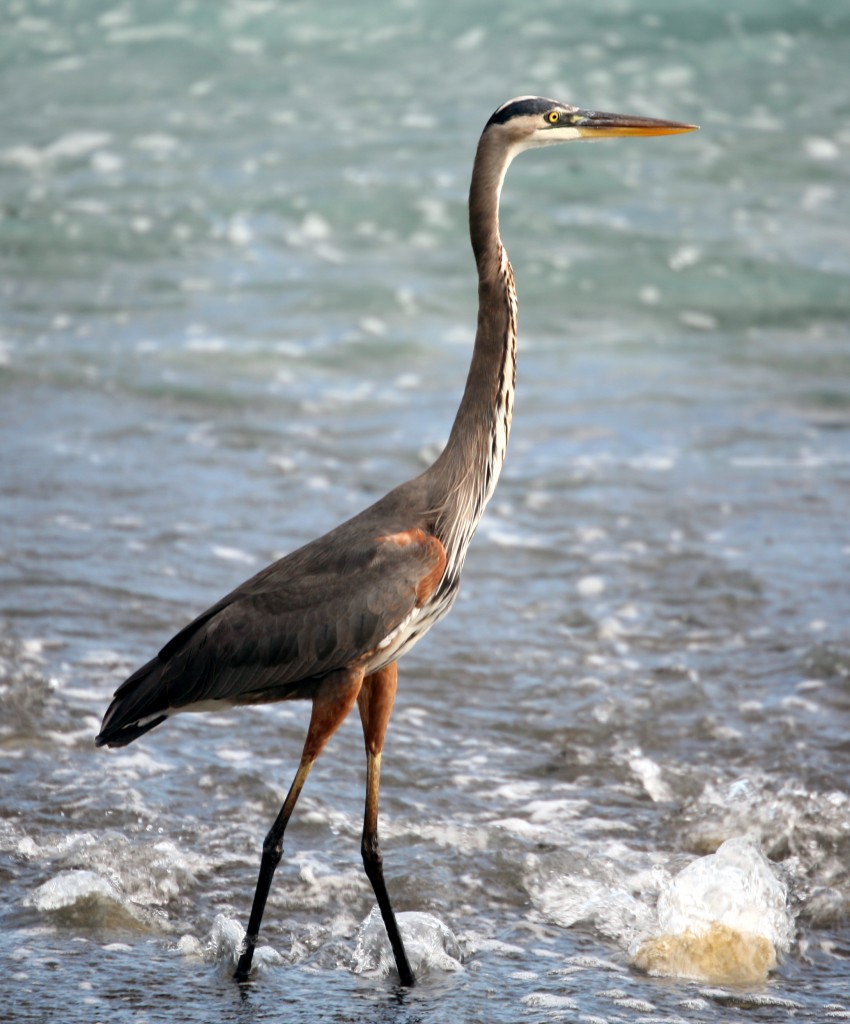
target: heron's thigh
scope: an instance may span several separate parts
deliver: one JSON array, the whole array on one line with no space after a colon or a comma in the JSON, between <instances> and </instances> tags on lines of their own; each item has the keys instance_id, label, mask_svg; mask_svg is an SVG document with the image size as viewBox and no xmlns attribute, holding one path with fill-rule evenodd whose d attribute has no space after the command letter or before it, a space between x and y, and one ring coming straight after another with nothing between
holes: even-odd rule
<instances>
[{"instance_id":1,"label":"heron's thigh","mask_svg":"<svg viewBox=\"0 0 850 1024\"><path fill-rule=\"evenodd\" d=\"M302 760L311 762L315 760L329 739L348 715L355 703L363 682L364 675L362 669L344 669L326 676L317 686L313 696L313 708Z\"/></svg>"},{"instance_id":2,"label":"heron's thigh","mask_svg":"<svg viewBox=\"0 0 850 1024\"><path fill-rule=\"evenodd\" d=\"M394 662L378 671L366 676L358 696L358 703L367 751L374 756L381 752L397 689L397 663Z\"/></svg>"}]
</instances>

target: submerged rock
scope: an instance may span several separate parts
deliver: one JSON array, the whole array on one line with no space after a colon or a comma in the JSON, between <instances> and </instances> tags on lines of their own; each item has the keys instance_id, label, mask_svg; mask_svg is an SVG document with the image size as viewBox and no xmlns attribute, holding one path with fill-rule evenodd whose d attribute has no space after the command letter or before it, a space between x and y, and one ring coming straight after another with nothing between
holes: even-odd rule
<instances>
[{"instance_id":1,"label":"submerged rock","mask_svg":"<svg viewBox=\"0 0 850 1024\"><path fill-rule=\"evenodd\" d=\"M712 922L706 929L697 933L689 930L675 935L661 935L646 940L633 957L632 964L638 969L654 975L690 978L720 984L748 984L761 982L776 965L776 951L771 941L763 936L741 932L718 922Z\"/></svg>"}]
</instances>

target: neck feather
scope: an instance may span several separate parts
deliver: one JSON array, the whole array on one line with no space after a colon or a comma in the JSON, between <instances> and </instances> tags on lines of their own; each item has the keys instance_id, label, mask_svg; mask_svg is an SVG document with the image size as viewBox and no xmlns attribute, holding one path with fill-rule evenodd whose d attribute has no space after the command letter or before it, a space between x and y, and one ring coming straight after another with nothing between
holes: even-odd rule
<instances>
[{"instance_id":1,"label":"neck feather","mask_svg":"<svg viewBox=\"0 0 850 1024\"><path fill-rule=\"evenodd\" d=\"M507 145L498 132L485 131L480 141L474 165L469 197L470 234L479 276L479 307L476 337L466 386L446 447L429 472L438 513L436 530L447 549L450 564L459 572L467 546L496 485L505 456L512 417L515 377L517 325L517 303L512 270L499 234L499 200L505 173L518 148Z\"/></svg>"}]
</instances>

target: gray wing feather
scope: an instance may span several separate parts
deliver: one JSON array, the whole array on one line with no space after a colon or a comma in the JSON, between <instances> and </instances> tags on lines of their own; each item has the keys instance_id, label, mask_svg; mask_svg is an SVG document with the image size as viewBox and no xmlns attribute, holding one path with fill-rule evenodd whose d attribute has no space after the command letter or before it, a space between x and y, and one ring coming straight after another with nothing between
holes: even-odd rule
<instances>
[{"instance_id":1,"label":"gray wing feather","mask_svg":"<svg viewBox=\"0 0 850 1024\"><path fill-rule=\"evenodd\" d=\"M130 742L140 731L133 726L168 711L206 701L254 703L311 695L317 680L371 653L417 607L420 584L444 565L444 552L438 540L417 530L399 534L406 542L392 543L392 538L353 536L339 529L267 567L195 619L164 646L157 657L133 674L117 691L104 719L98 742Z\"/></svg>"}]
</instances>

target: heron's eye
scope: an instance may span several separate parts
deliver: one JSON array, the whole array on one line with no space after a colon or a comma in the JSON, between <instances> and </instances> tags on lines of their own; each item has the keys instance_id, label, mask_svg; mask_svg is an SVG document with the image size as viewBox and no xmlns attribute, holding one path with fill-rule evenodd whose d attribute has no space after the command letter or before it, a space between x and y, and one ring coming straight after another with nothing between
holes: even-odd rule
<instances>
[{"instance_id":1,"label":"heron's eye","mask_svg":"<svg viewBox=\"0 0 850 1024\"><path fill-rule=\"evenodd\" d=\"M557 124L560 120L560 114L557 110L553 110L548 113L547 118L550 124Z\"/></svg>"}]
</instances>

